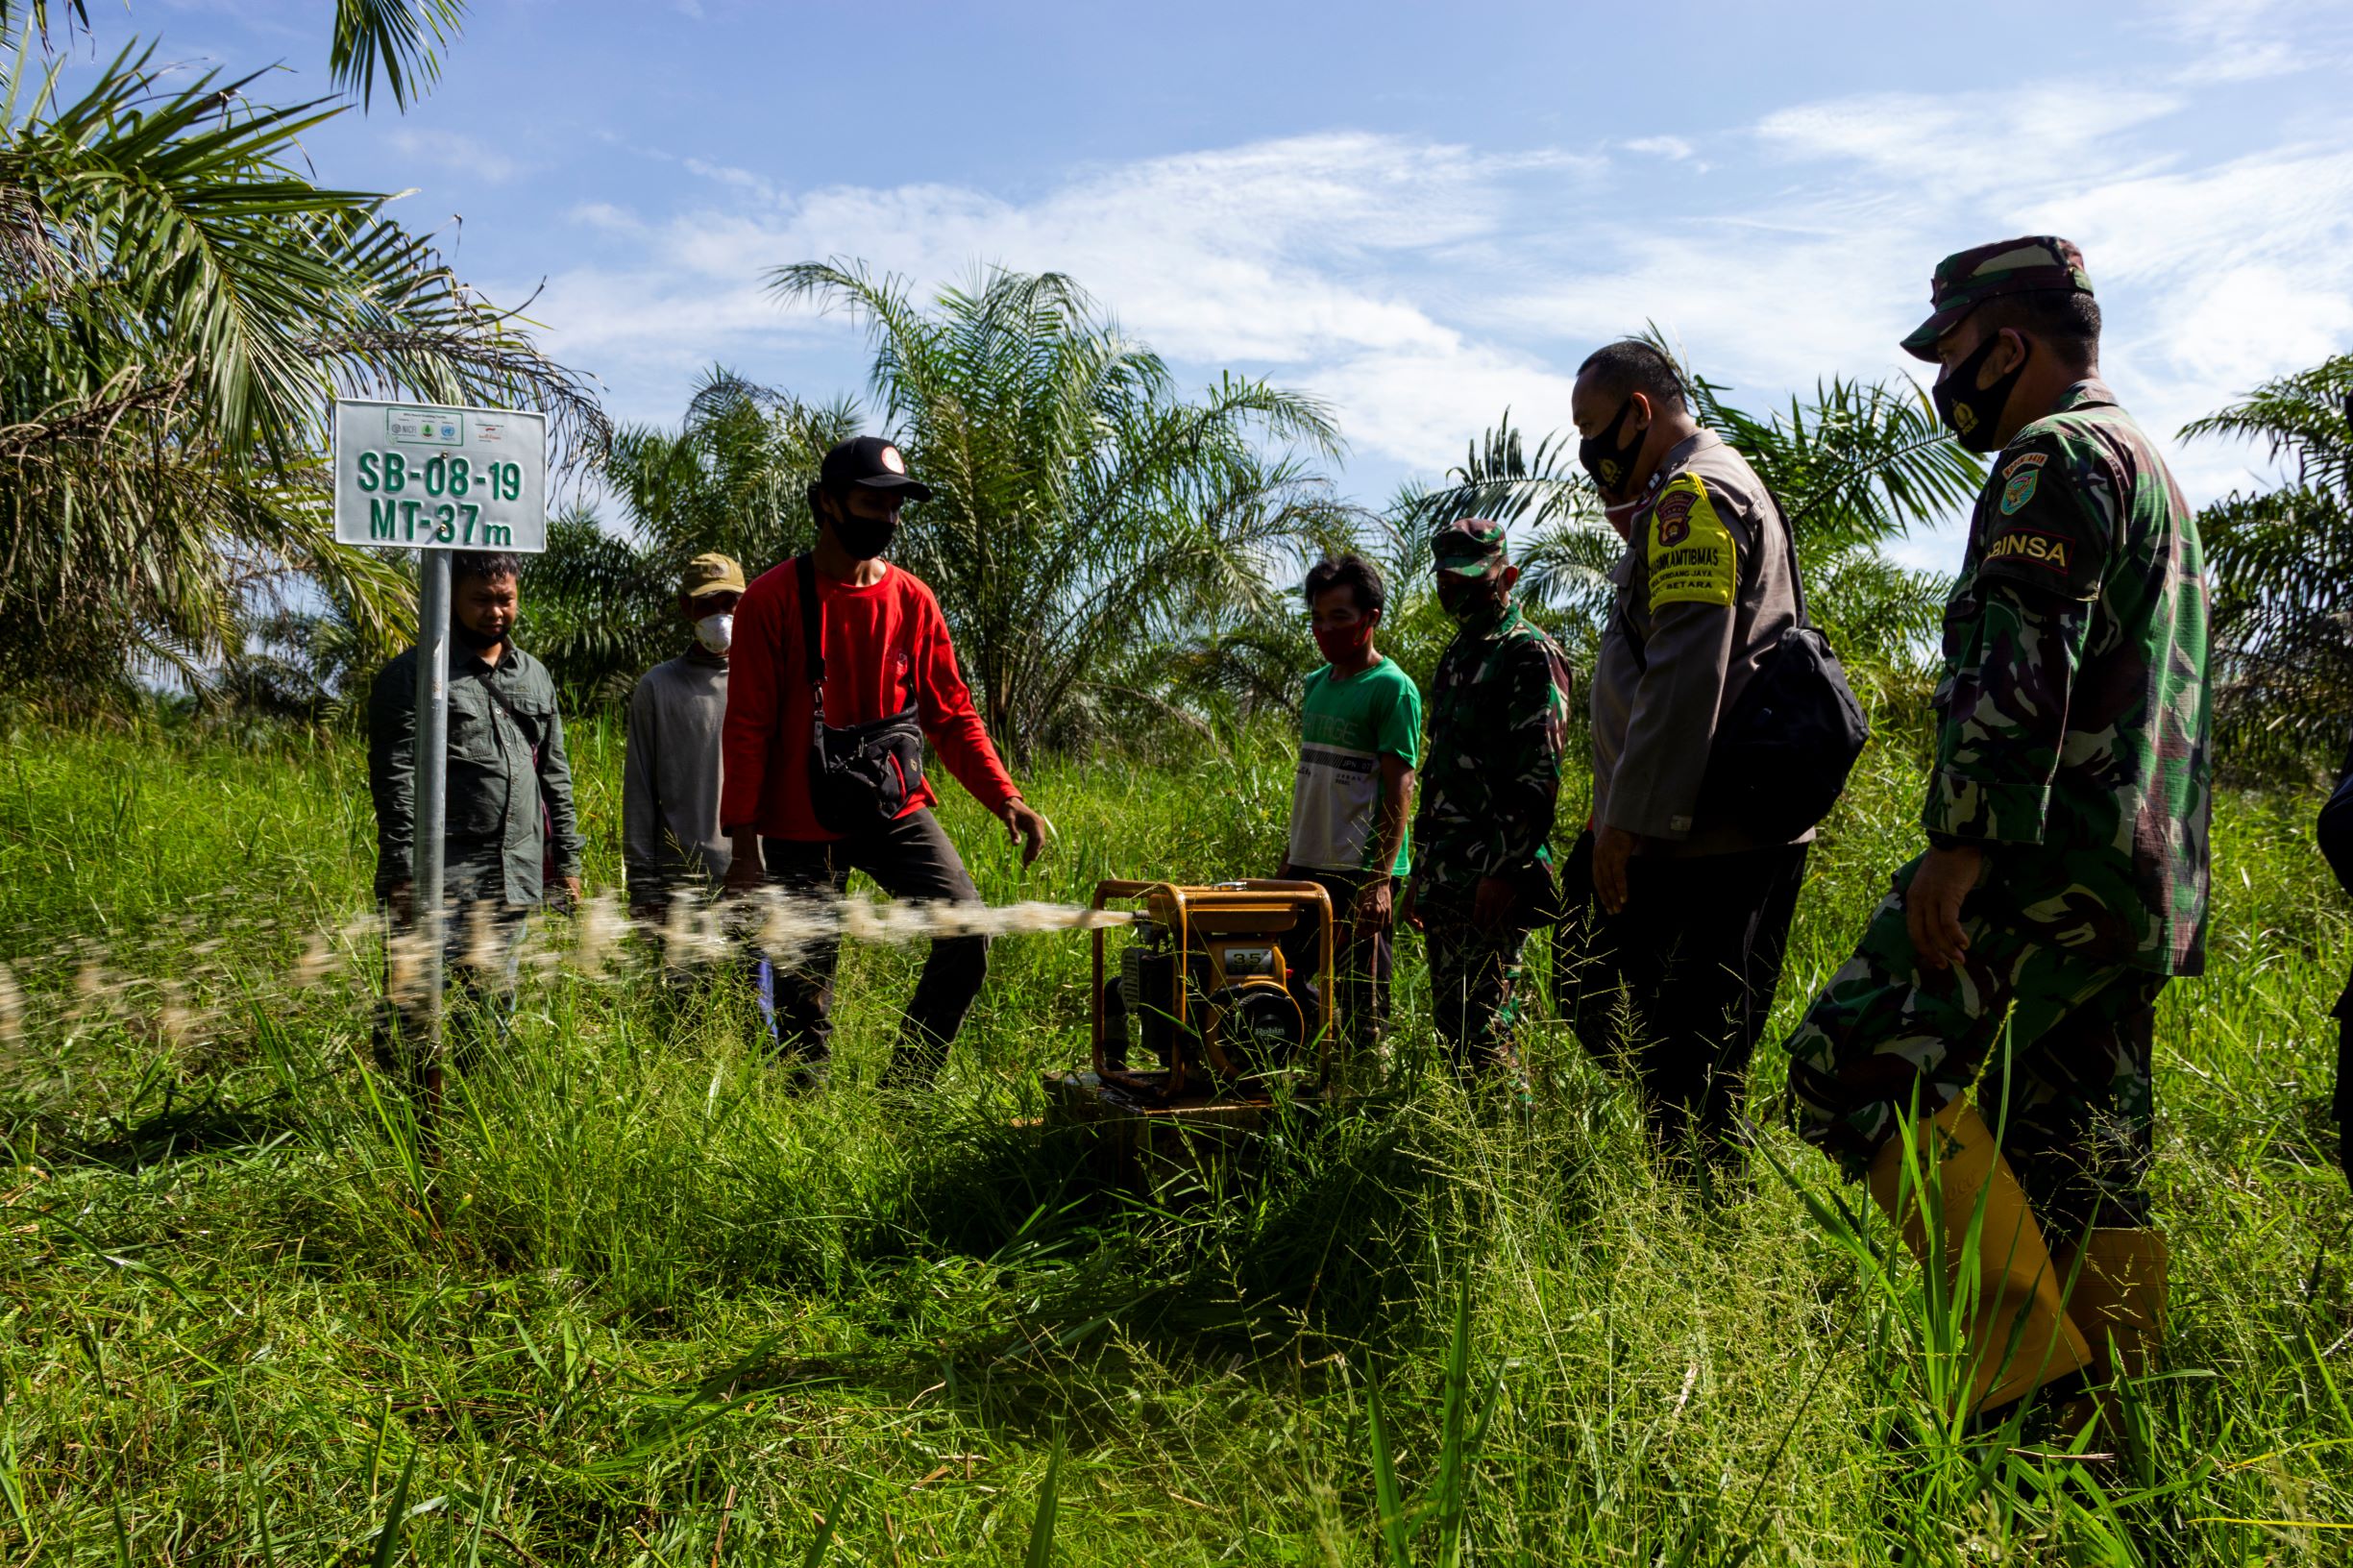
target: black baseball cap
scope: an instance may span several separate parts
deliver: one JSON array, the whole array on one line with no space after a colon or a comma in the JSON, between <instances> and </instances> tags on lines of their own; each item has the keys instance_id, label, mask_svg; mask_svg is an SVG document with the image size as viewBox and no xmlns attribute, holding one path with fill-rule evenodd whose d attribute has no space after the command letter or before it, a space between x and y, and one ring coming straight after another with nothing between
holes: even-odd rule
<instances>
[{"instance_id":1,"label":"black baseball cap","mask_svg":"<svg viewBox=\"0 0 2353 1568\"><path fill-rule=\"evenodd\" d=\"M819 481L830 490L855 487L898 493L915 501L928 501L933 496L930 488L909 475L904 457L895 446L880 437L859 435L838 443L822 458Z\"/></svg>"}]
</instances>

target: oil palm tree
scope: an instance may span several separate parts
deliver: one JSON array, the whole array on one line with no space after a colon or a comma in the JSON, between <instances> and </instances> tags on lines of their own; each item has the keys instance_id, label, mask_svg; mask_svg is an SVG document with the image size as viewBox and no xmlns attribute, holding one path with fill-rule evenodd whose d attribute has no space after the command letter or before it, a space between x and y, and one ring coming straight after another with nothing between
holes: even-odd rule
<instances>
[{"instance_id":1,"label":"oil palm tree","mask_svg":"<svg viewBox=\"0 0 2353 1568\"><path fill-rule=\"evenodd\" d=\"M1177 649L1237 616L1267 612L1311 542L1345 533L1345 516L1306 463L1340 450L1329 412L1314 400L1249 379L1225 375L1193 399L1181 396L1163 359L1123 333L1068 277L994 269L919 306L904 283L841 260L778 266L769 277L777 299L846 311L868 331L874 354L870 383L878 423L936 495L910 514L895 556L931 583L949 622L987 723L1017 753L1083 739L1092 717L1120 699L1115 673L1138 649Z\"/></svg>"},{"instance_id":2,"label":"oil palm tree","mask_svg":"<svg viewBox=\"0 0 2353 1568\"><path fill-rule=\"evenodd\" d=\"M644 670L676 652L682 635L674 606L675 584L686 562L708 550L729 554L754 576L807 547L812 530L805 492L826 449L855 429L856 410L848 402L815 406L716 367L699 383L677 429L634 425L616 432L601 477L630 514L627 533L608 529L587 511L574 511L551 524L546 552L526 566L526 629L532 649L570 695L586 701L618 702Z\"/></svg>"},{"instance_id":3,"label":"oil palm tree","mask_svg":"<svg viewBox=\"0 0 2353 1568\"><path fill-rule=\"evenodd\" d=\"M2211 587L2216 711L2218 740L2236 766L2273 765L2320 751L2332 759L2353 717L2353 355L2342 355L2305 371L2265 382L2243 400L2184 428L2185 438L2229 437L2253 442L2288 473L2287 482L2267 490L2236 491L2203 509L2199 520Z\"/></svg>"},{"instance_id":4,"label":"oil palm tree","mask_svg":"<svg viewBox=\"0 0 2353 1568\"><path fill-rule=\"evenodd\" d=\"M695 554L710 550L728 553L755 575L809 546L812 525L805 493L827 448L856 431L859 411L849 399L815 405L716 366L699 382L677 431L632 426L617 434L605 471L607 480L629 507L639 538L672 575Z\"/></svg>"},{"instance_id":5,"label":"oil palm tree","mask_svg":"<svg viewBox=\"0 0 2353 1568\"><path fill-rule=\"evenodd\" d=\"M0 99L0 681L117 678L143 659L176 666L193 682L238 646L254 584L294 573L315 577L373 648L389 647L411 613L405 563L334 545L325 488L326 415L335 393L542 408L551 414L559 459L596 457L609 432L587 386L539 353L515 315L485 303L457 279L429 243L383 216L384 196L319 186L297 168L299 137L339 110L331 103L261 108L244 97L254 80L207 75L174 88L159 74L152 48L127 48L70 102L61 90L61 63L37 57L22 28Z\"/></svg>"}]
</instances>

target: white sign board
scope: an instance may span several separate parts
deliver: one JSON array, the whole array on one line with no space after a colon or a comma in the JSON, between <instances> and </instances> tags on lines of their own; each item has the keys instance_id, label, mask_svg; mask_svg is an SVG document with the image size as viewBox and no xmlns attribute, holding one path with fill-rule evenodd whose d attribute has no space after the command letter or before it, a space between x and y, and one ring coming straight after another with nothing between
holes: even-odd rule
<instances>
[{"instance_id":1,"label":"white sign board","mask_svg":"<svg viewBox=\"0 0 2353 1568\"><path fill-rule=\"evenodd\" d=\"M546 421L539 413L337 400L333 410L334 536L341 543L387 548L488 550L536 553L546 549Z\"/></svg>"}]
</instances>

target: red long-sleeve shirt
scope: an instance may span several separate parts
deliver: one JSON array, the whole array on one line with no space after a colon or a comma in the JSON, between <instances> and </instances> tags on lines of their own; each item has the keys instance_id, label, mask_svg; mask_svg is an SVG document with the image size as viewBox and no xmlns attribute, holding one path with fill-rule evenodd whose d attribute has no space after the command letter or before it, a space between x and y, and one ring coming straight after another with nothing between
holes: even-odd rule
<instances>
[{"instance_id":1,"label":"red long-sleeve shirt","mask_svg":"<svg viewBox=\"0 0 2353 1568\"><path fill-rule=\"evenodd\" d=\"M920 725L948 772L992 812L1000 814L1017 794L988 735L957 666L945 623L931 590L909 572L886 565L880 581L863 588L816 574L826 673L826 717L830 725L846 727L891 717L915 701ZM737 608L723 735L724 771L721 819L730 832L749 825L765 837L809 842L839 838L819 825L809 802L808 761L813 701L805 665L797 573L789 560L755 578ZM926 776L900 815L931 805L937 799Z\"/></svg>"}]
</instances>

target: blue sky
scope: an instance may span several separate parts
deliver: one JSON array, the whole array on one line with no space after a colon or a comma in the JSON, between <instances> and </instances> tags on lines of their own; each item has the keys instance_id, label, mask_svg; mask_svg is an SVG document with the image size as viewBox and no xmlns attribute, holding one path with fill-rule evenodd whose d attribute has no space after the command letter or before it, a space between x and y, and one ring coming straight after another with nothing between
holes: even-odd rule
<instances>
[{"instance_id":1,"label":"blue sky","mask_svg":"<svg viewBox=\"0 0 2353 1568\"><path fill-rule=\"evenodd\" d=\"M531 313L556 354L600 378L620 419L674 421L699 370L715 361L813 399L862 388L865 355L848 323L775 306L760 280L776 263L845 255L934 285L987 262L1067 271L1192 382L1233 367L1330 401L1350 444L1340 488L1377 504L1408 475L1434 476L1507 407L1533 432L1565 426L1573 368L1593 345L1654 320L1753 407L1834 376L1906 374L1896 339L1924 313L1928 271L1944 252L2021 233L2058 232L2082 244L2107 315L2107 379L2161 432L2274 375L2353 347L2353 8L2266 0L2128 6L1531 5L1019 4L797 7L708 1L478 0L436 89L403 115L380 98L307 137L323 183L413 191L396 210L451 241L461 272L502 301L546 286ZM330 0L130 0L128 12L98 6L100 51L137 31L177 61L286 69L251 89L266 101L323 93ZM2245 481L2257 454L2226 446L2171 444L2177 473L2196 500ZM1950 566L1958 542L1942 528L1905 546L1907 560Z\"/></svg>"}]
</instances>

